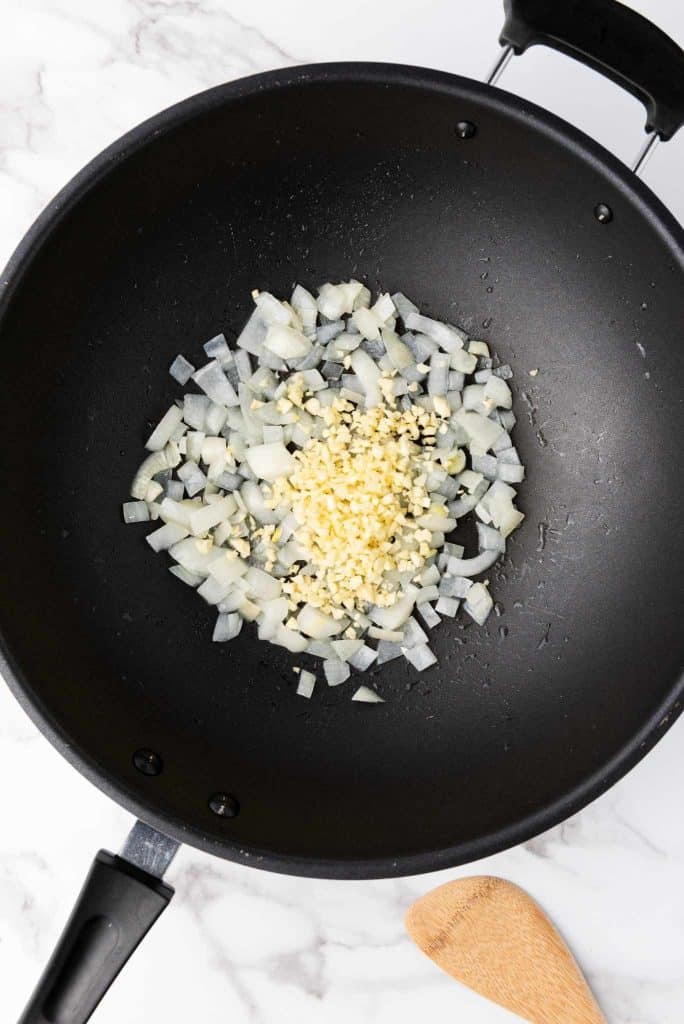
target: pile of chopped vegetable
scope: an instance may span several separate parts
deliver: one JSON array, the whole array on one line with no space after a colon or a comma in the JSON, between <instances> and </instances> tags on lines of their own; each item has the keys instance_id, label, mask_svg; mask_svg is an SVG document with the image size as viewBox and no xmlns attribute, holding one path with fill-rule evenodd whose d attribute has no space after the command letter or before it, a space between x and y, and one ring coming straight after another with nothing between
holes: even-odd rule
<instances>
[{"instance_id":1,"label":"pile of chopped vegetable","mask_svg":"<svg viewBox=\"0 0 684 1024\"><path fill-rule=\"evenodd\" d=\"M505 553L507 537L524 518L513 502L525 472L510 436L514 423L509 365L499 366L485 342L471 338L461 328L426 317L402 293L380 295L372 306L370 290L355 280L320 286L317 298L297 284L288 303L266 292L253 292L255 308L232 350L222 333L203 346L210 361L199 370L179 354L169 372L182 387L192 380L202 393L187 393L168 409L146 443L149 453L131 483L132 501L123 504L124 522L163 521L146 539L155 552L167 550L174 562L170 571L219 611L212 639L220 643L237 637L245 621L255 622L259 639L322 659L325 679L332 687L348 680L351 667L360 671L402 655L420 672L436 663L425 632L462 609L481 626L494 606L487 582L472 582ZM479 553L466 559L463 546L447 538L469 512L476 515ZM315 673L298 667L298 695L312 696ZM370 687L360 686L351 699L378 703L383 699Z\"/></svg>"}]
</instances>

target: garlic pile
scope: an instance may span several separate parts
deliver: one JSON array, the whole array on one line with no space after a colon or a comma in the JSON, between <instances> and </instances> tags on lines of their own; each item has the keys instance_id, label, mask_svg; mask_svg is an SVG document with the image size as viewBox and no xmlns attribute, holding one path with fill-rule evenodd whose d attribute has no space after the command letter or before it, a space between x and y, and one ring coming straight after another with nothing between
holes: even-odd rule
<instances>
[{"instance_id":1,"label":"garlic pile","mask_svg":"<svg viewBox=\"0 0 684 1024\"><path fill-rule=\"evenodd\" d=\"M352 666L360 671L403 654L419 672L436 663L424 629L412 614L415 608L428 630L463 608L480 625L493 607L487 583L473 583L471 577L486 572L505 551L505 539L524 518L513 502L525 472L509 435L514 423L509 366L496 366L487 345L454 326L427 318L402 293L380 295L373 306L369 290L358 281L322 285L317 298L297 284L288 303L266 292L254 292L255 309L232 350L221 334L203 346L211 360L199 370L179 355L169 371L182 387L192 380L204 394L186 393L162 418L145 445L150 452L135 476L123 513L126 523L161 519L163 524L146 538L155 551L168 550L175 563L170 570L219 612L212 639L223 642L239 635L244 621L256 622L259 638L321 659L329 686L346 681ZM463 546L445 539L469 511L478 517L479 554L465 559ZM316 677L299 666L298 694L310 697ZM362 685L352 699L369 702L382 701L376 691Z\"/></svg>"}]
</instances>

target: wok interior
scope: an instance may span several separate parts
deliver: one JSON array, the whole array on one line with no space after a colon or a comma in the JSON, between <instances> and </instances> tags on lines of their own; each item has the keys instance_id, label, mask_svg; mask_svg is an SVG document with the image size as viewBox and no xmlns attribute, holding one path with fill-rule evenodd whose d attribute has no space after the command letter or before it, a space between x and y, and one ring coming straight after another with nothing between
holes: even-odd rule
<instances>
[{"instance_id":1,"label":"wok interior","mask_svg":"<svg viewBox=\"0 0 684 1024\"><path fill-rule=\"evenodd\" d=\"M2 325L3 518L0 593L2 630L16 668L41 712L117 795L190 840L231 857L248 850L253 862L313 874L373 874L450 863L482 851L481 838L496 833L503 844L508 827L574 791L630 742L671 692L681 663L681 484L677 467L682 431L682 257L629 191L582 149L566 147L543 123L461 79L375 71L353 78L323 73L287 87L210 94L112 167L63 218L23 277ZM296 697L292 665L310 662L257 641L252 627L228 645L210 643L215 613L171 575L145 542L146 527L124 526L119 512L151 426L180 392L166 371L176 352L201 361L201 343L221 330L234 337L249 312L254 286L285 296L297 280L309 287L354 275L375 288L404 291L428 313L464 325L514 368L515 440L529 473L519 498L527 517L490 581L501 612L481 628L446 619L431 638L440 665L421 675L399 660L370 672L387 703L372 708L350 703L351 685L329 690L321 678L310 703ZM219 820L207 806L215 791L234 792L242 805L238 818ZM132 766L132 753L145 746L165 760L161 776L145 778ZM600 226L592 212L599 200L614 207L613 223ZM453 125L466 117L478 126L474 139L457 139Z\"/></svg>"}]
</instances>

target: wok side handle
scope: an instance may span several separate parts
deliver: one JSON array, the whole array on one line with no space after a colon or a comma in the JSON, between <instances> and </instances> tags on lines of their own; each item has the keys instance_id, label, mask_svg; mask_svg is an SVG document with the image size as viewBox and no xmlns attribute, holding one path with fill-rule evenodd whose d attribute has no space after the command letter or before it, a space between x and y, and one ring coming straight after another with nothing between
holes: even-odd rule
<instances>
[{"instance_id":1,"label":"wok side handle","mask_svg":"<svg viewBox=\"0 0 684 1024\"><path fill-rule=\"evenodd\" d=\"M534 44L545 45L576 59L607 77L637 97L647 109L646 131L654 133L664 141L669 140L684 123L684 51L660 29L635 11L615 0L504 0L506 20L499 40L511 53L520 54Z\"/></svg>"},{"instance_id":2,"label":"wok side handle","mask_svg":"<svg viewBox=\"0 0 684 1024\"><path fill-rule=\"evenodd\" d=\"M85 1024L106 992L136 948L171 900L174 890L153 875L122 858L103 850L96 855L72 913L61 935L56 948L18 1024Z\"/></svg>"}]
</instances>

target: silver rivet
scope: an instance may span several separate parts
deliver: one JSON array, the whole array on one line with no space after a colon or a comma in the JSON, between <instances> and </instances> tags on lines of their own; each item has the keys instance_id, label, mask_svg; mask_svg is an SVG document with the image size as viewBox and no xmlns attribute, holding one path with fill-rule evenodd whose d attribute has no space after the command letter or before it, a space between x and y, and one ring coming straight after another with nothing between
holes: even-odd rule
<instances>
[{"instance_id":1,"label":"silver rivet","mask_svg":"<svg viewBox=\"0 0 684 1024\"><path fill-rule=\"evenodd\" d=\"M213 813L220 817L232 818L238 815L240 808L237 798L231 794L220 792L212 795L209 800L209 806Z\"/></svg>"},{"instance_id":2,"label":"silver rivet","mask_svg":"<svg viewBox=\"0 0 684 1024\"><path fill-rule=\"evenodd\" d=\"M455 132L458 138L465 140L473 137L476 133L476 126L472 122L463 120L457 123L455 127Z\"/></svg>"},{"instance_id":3,"label":"silver rivet","mask_svg":"<svg viewBox=\"0 0 684 1024\"><path fill-rule=\"evenodd\" d=\"M141 748L134 753L133 758L134 765L138 771L147 776L155 776L160 774L163 769L163 759L156 753L148 748Z\"/></svg>"},{"instance_id":4,"label":"silver rivet","mask_svg":"<svg viewBox=\"0 0 684 1024\"><path fill-rule=\"evenodd\" d=\"M611 208L606 203L599 203L594 209L594 214L597 220L602 224L609 223L613 218L613 213Z\"/></svg>"}]
</instances>

